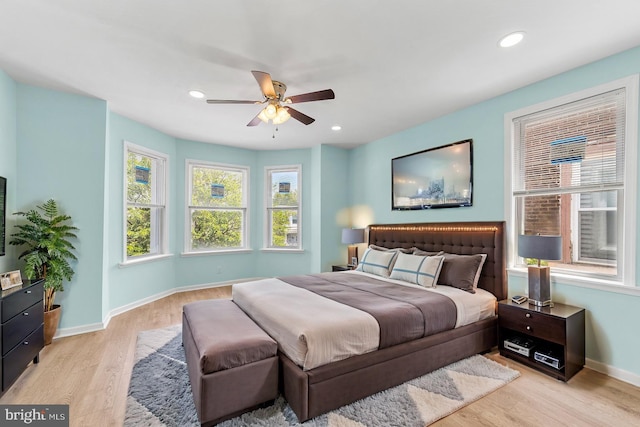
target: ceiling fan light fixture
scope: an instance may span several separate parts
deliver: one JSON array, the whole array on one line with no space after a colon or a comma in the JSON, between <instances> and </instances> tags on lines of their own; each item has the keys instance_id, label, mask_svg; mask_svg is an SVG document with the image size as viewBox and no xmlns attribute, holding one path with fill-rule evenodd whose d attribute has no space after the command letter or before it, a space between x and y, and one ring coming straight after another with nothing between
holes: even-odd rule
<instances>
[{"instance_id":1,"label":"ceiling fan light fixture","mask_svg":"<svg viewBox=\"0 0 640 427\"><path fill-rule=\"evenodd\" d=\"M277 125L285 122L291 118L290 114L289 113L286 108L285 108L278 106L277 109L277 114L275 118L273 119L273 123Z\"/></svg>"},{"instance_id":2,"label":"ceiling fan light fixture","mask_svg":"<svg viewBox=\"0 0 640 427\"><path fill-rule=\"evenodd\" d=\"M277 105L273 103L269 103L265 108L263 111L265 112L265 116L269 119L273 120L277 115Z\"/></svg>"},{"instance_id":3,"label":"ceiling fan light fixture","mask_svg":"<svg viewBox=\"0 0 640 427\"><path fill-rule=\"evenodd\" d=\"M266 123L268 123L269 119L266 115L265 110L267 109L263 109L257 117L263 122Z\"/></svg>"}]
</instances>

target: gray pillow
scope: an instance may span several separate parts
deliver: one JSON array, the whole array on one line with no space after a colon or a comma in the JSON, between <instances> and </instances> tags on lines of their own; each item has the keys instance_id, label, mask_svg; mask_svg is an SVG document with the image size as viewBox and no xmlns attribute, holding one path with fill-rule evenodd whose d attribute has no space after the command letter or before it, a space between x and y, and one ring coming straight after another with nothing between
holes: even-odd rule
<instances>
[{"instance_id":1,"label":"gray pillow","mask_svg":"<svg viewBox=\"0 0 640 427\"><path fill-rule=\"evenodd\" d=\"M444 253L444 262L438 280L438 285L446 285L458 288L471 293L475 293L481 270L487 255L486 254L462 255Z\"/></svg>"},{"instance_id":2,"label":"gray pillow","mask_svg":"<svg viewBox=\"0 0 640 427\"><path fill-rule=\"evenodd\" d=\"M442 251L425 251L415 247L412 248L412 253L413 255L426 256L437 256L442 255L445 253Z\"/></svg>"},{"instance_id":3,"label":"gray pillow","mask_svg":"<svg viewBox=\"0 0 640 427\"><path fill-rule=\"evenodd\" d=\"M398 251L404 253L409 254L412 252L413 248L388 248L371 244L369 246L370 249L381 251Z\"/></svg>"}]
</instances>

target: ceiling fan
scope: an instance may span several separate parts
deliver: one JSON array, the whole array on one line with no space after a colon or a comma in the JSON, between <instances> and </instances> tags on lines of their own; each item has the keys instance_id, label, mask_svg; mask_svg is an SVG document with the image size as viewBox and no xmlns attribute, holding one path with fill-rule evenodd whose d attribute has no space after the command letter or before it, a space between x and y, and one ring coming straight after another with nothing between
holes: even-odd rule
<instances>
[{"instance_id":1,"label":"ceiling fan","mask_svg":"<svg viewBox=\"0 0 640 427\"><path fill-rule=\"evenodd\" d=\"M260 71L251 71L257 81L265 98L261 101L239 100L222 100L208 99L206 103L213 104L267 104L264 109L249 122L247 126L257 126L261 121L267 123L271 120L275 125L283 123L292 117L297 120L306 125L313 123L314 119L290 107L289 104L331 99L336 98L333 90L329 89L297 95L285 98L284 94L287 88L285 84L278 81L272 80L270 74Z\"/></svg>"}]
</instances>

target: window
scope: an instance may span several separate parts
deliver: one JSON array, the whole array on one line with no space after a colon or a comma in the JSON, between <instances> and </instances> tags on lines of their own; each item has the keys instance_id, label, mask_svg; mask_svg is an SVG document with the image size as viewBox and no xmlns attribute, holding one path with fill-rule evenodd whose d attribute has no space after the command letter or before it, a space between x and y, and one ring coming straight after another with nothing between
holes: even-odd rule
<instances>
[{"instance_id":1,"label":"window","mask_svg":"<svg viewBox=\"0 0 640 427\"><path fill-rule=\"evenodd\" d=\"M130 261L144 257L160 255L167 253L166 242L166 226L167 222L166 205L166 181L167 159L166 155L125 142L125 205L126 209L125 216L126 221L125 228L126 237L125 261Z\"/></svg>"},{"instance_id":2,"label":"window","mask_svg":"<svg viewBox=\"0 0 640 427\"><path fill-rule=\"evenodd\" d=\"M301 186L301 165L294 166L267 167L265 180L266 186L265 192L266 226L265 247L271 249L297 250L302 248L301 235L301 196L300 192Z\"/></svg>"},{"instance_id":3,"label":"window","mask_svg":"<svg viewBox=\"0 0 640 427\"><path fill-rule=\"evenodd\" d=\"M186 242L185 241L186 252L198 252L248 249L247 236L248 212L247 203L249 171L247 167L199 162L187 160L188 203Z\"/></svg>"},{"instance_id":4,"label":"window","mask_svg":"<svg viewBox=\"0 0 640 427\"><path fill-rule=\"evenodd\" d=\"M511 241L517 246L517 234L562 235L562 260L549 262L555 272L635 284L634 260L632 256L625 258L625 254L635 254L636 158L637 129L638 77L626 79L506 115L506 124L511 143L511 173L510 180L511 216L513 223ZM511 253L512 265L523 265L526 260L518 259L515 247Z\"/></svg>"}]
</instances>

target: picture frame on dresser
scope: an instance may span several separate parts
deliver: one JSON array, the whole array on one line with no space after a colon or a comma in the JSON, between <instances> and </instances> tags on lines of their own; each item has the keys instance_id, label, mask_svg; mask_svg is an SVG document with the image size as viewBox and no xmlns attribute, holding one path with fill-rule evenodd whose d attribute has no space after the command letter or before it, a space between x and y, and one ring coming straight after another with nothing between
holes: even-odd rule
<instances>
[{"instance_id":1,"label":"picture frame on dresser","mask_svg":"<svg viewBox=\"0 0 640 427\"><path fill-rule=\"evenodd\" d=\"M23 284L20 270L16 270L5 273L0 274L0 285L2 290L6 290L16 286L19 286Z\"/></svg>"}]
</instances>

